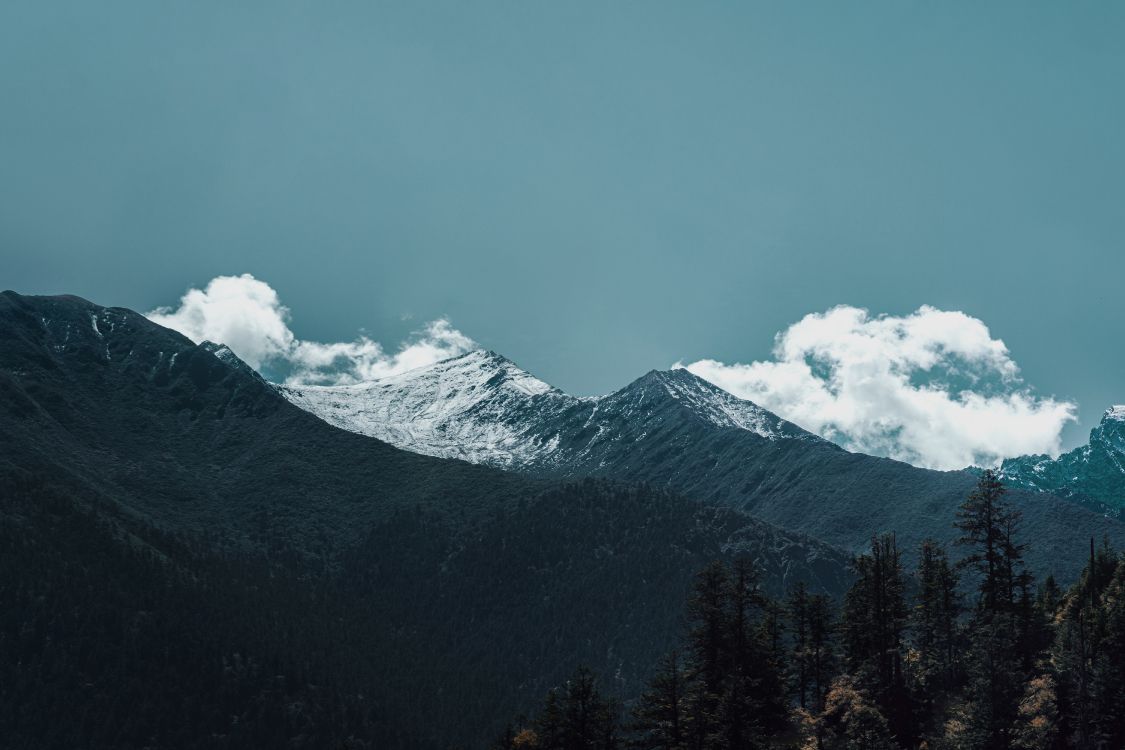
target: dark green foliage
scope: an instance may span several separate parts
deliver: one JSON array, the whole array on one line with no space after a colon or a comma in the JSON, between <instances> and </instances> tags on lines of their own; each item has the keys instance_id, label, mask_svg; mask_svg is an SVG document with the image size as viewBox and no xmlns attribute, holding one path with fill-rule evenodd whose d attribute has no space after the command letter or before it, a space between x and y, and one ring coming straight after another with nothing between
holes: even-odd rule
<instances>
[{"instance_id":1,"label":"dark green foliage","mask_svg":"<svg viewBox=\"0 0 1125 750\"><path fill-rule=\"evenodd\" d=\"M1006 504L1002 486L988 475L964 505L961 528L971 549L964 567L974 575L975 603L967 612L961 605L957 571L940 545L927 541L920 550L912 607L908 607L898 548L892 535L874 538L870 552L855 559L857 579L844 599L838 631L845 673L835 674L831 600L795 585L783 611L757 592L750 567L712 563L699 572L690 600L686 664L674 655L665 659L634 711L627 733L630 746L655 750L791 747L799 735L802 748L825 750L891 750L923 747L944 750L1104 750L1125 747L1125 562L1105 545L1090 548L1089 562L1079 581L1064 595L1050 578L1031 597L1031 581L1021 565L1017 515ZM768 694L782 673L790 675L792 689L791 716L777 715ZM757 670L741 669L741 653ZM758 624L749 632L744 624L752 618ZM784 610L785 628L776 620ZM744 643L737 634L752 633Z\"/></svg>"},{"instance_id":2,"label":"dark green foliage","mask_svg":"<svg viewBox=\"0 0 1125 750\"><path fill-rule=\"evenodd\" d=\"M1031 578L1022 567L1022 547L1017 541L1020 513L1006 501L1004 487L993 471L982 472L977 486L960 508L957 525L963 535L959 541L970 549L962 564L976 574L977 603L968 626L970 646L967 695L971 708L969 716L969 735L979 747L998 750L1012 746L1011 732L1033 663L1033 607L1030 594Z\"/></svg>"},{"instance_id":3,"label":"dark green foliage","mask_svg":"<svg viewBox=\"0 0 1125 750\"><path fill-rule=\"evenodd\" d=\"M732 509L711 507L658 490L592 482L560 486L458 462L417 456L331 427L284 401L261 379L129 311L101 308L73 298L26 298L6 293L0 301L0 531L15 542L0 588L0 614L13 637L0 641L0 736L4 747L83 746L219 747L324 746L347 740L384 748L478 745L501 732L504 717L529 709L578 662L614 676L614 689L624 697L638 695L655 660L676 642L693 571L715 558L751 555L762 566L764 587L778 593L793 576L824 592L846 587L845 556L831 547L779 530ZM110 530L70 534L85 543L58 547L52 512ZM176 670L164 669L170 653L178 659Z\"/></svg>"},{"instance_id":4,"label":"dark green foliage","mask_svg":"<svg viewBox=\"0 0 1125 750\"><path fill-rule=\"evenodd\" d=\"M910 626L914 651L911 672L913 693L917 698L922 734L931 736L938 732L944 708L963 682L963 651L965 640L961 623L962 609L957 571L949 562L944 548L931 540L923 541L918 560L915 603L910 616Z\"/></svg>"},{"instance_id":5,"label":"dark green foliage","mask_svg":"<svg viewBox=\"0 0 1125 750\"><path fill-rule=\"evenodd\" d=\"M911 470L832 453L826 478L797 456L772 456L767 463L794 459L792 474L773 476L759 463L734 495L715 494L731 477L738 447L713 442L692 487L713 489L704 505L664 490L595 481L559 485L411 454L332 428L289 405L254 375L131 313L64 298L34 300L4 293L0 298L0 741L4 748L479 747L498 736L501 748L611 748L627 739L644 748L749 748L792 744L798 731L820 748L913 746L923 734L932 748L1125 748L1125 567L1107 543L1087 553L1063 533L1075 509L1030 503L1036 555L1088 560L1076 584L1064 594L1050 577L1036 591L1023 563L1023 528L996 477L987 473L962 509L959 527L969 553L963 572L974 593L960 614L956 571L937 544L922 545L912 608L895 537L878 537L856 563L857 580L836 619L833 601L850 583L837 549L757 520L731 507L741 503L788 523L815 503L827 510L814 524L853 539L857 489L891 477L886 490L933 499L932 486L960 483ZM539 720L505 726L504 719L540 707ZM599 685L586 670L566 679L574 664L589 664L608 681ZM685 630L681 653L648 676ZM105 323L92 332L91 310ZM774 600L791 591L787 608Z\"/></svg>"},{"instance_id":6,"label":"dark green foliage","mask_svg":"<svg viewBox=\"0 0 1125 750\"><path fill-rule=\"evenodd\" d=\"M634 711L635 746L646 748L744 748L764 746L766 738L787 727L787 708L783 678L785 662L780 631L780 609L761 592L753 565L747 559L737 559L731 567L713 562L699 573L688 607L690 626L687 643L689 658L682 667L675 652L666 659Z\"/></svg>"},{"instance_id":7,"label":"dark green foliage","mask_svg":"<svg viewBox=\"0 0 1125 750\"><path fill-rule=\"evenodd\" d=\"M905 562L911 564L921 542L928 537L950 545L955 539L955 510L979 478L971 471L940 472L917 468L898 461L848 452L779 418L769 420L769 428L786 437L772 440L746 429L716 427L684 401L669 394L687 380L692 388L719 390L685 370L649 373L599 404L597 412L618 415L603 425L614 438L594 442L589 411L566 415L543 434L570 436L583 450L550 457L530 470L549 477L601 476L629 482L644 481L725 506L739 508L781 528L805 534L853 552L865 549L874 530L894 531ZM1017 489L1010 494L1024 513L1023 536L1028 544L1027 556L1030 569L1043 577L1052 573L1061 580L1074 581L1085 562L1085 555L1071 541L1108 535L1115 544L1125 545L1125 523L1049 494ZM624 418L639 413L643 418Z\"/></svg>"},{"instance_id":8,"label":"dark green foliage","mask_svg":"<svg viewBox=\"0 0 1125 750\"><path fill-rule=\"evenodd\" d=\"M890 731L903 744L910 744L916 733L904 666L906 629L908 612L905 597L905 585L898 548L893 534L873 538L869 553L857 557L854 564L857 580L845 598L841 620L842 643L847 671L854 676L857 686L872 698L887 719Z\"/></svg>"},{"instance_id":9,"label":"dark green foliage","mask_svg":"<svg viewBox=\"0 0 1125 750\"><path fill-rule=\"evenodd\" d=\"M498 742L494 743L495 750L616 750L621 747L620 730L620 708L616 700L603 696L599 689L595 675L585 667L581 667L561 686L550 690L537 717L531 721L522 721L519 730L510 725Z\"/></svg>"},{"instance_id":10,"label":"dark green foliage","mask_svg":"<svg viewBox=\"0 0 1125 750\"><path fill-rule=\"evenodd\" d=\"M804 583L798 583L791 593L787 603L786 614L789 624L791 647L788 663L791 692L799 707L815 712L823 710L826 695L837 666L835 639L835 608L830 599L823 594L810 594Z\"/></svg>"},{"instance_id":11,"label":"dark green foliage","mask_svg":"<svg viewBox=\"0 0 1125 750\"><path fill-rule=\"evenodd\" d=\"M678 651L673 650L670 654L663 658L649 687L641 696L634 712L634 720L631 727L636 734L630 746L642 750L682 750L687 747L688 722L686 712L686 693L689 686L688 677L684 671Z\"/></svg>"}]
</instances>

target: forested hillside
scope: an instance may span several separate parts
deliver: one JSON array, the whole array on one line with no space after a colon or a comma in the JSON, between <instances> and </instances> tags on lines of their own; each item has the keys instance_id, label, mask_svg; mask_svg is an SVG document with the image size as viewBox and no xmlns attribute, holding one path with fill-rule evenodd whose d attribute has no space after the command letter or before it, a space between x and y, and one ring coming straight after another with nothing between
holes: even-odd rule
<instances>
[{"instance_id":1,"label":"forested hillside","mask_svg":"<svg viewBox=\"0 0 1125 750\"><path fill-rule=\"evenodd\" d=\"M828 545L777 529L736 511L706 505L660 490L601 482L557 484L463 463L418 456L329 426L284 401L258 377L127 310L100 307L76 298L32 298L0 294L0 625L0 733L11 747L325 747L480 747L580 661L610 675L623 695L637 694L651 665L682 631L683 604L693 571L714 558L748 554L761 565L768 588L778 595L797 582L837 595L847 587L846 556Z\"/></svg>"},{"instance_id":2,"label":"forested hillside","mask_svg":"<svg viewBox=\"0 0 1125 750\"><path fill-rule=\"evenodd\" d=\"M786 530L810 536L854 552L865 547L873 531L895 531L909 560L927 537L950 543L956 507L977 479L974 471L930 471L885 458L850 452L708 382L684 369L650 372L608 396L578 399L548 385L494 352L477 351L369 383L331 387L276 387L290 401L342 428L383 439L406 449L432 455L457 457L542 478L569 479L593 476L654 484L698 499L739 509ZM1066 489L1075 468L1064 461L1050 471L1023 472L1045 482L1015 482L1010 496L1024 513L1029 565L1036 573L1074 579L1086 561L1080 551L1067 544L1072 535L1106 537L1125 547L1125 525L1093 505L1074 503ZM1106 497L1121 485L1119 440L1094 440L1098 483ZM1101 431L1107 438L1118 434L1108 429Z\"/></svg>"},{"instance_id":3,"label":"forested hillside","mask_svg":"<svg viewBox=\"0 0 1125 750\"><path fill-rule=\"evenodd\" d=\"M537 715L515 719L493 745L500 750L610 750L627 747L667 750L780 747L808 750L895 750L912 747L957 750L1033 750L1121 748L1125 740L1125 554L1089 539L1087 564L1079 580L1065 592L1053 579L1036 580L1024 566L1020 514L995 474L989 470L959 507L956 524L965 564L954 566L944 545L926 540L917 552L917 565L909 569L894 535L877 536L853 564L857 579L839 605L798 585L782 601L763 594L750 560L710 564L698 574L688 605L691 627L679 648L666 654L639 701L619 701L609 685L581 666L568 681L548 693Z\"/></svg>"}]
</instances>

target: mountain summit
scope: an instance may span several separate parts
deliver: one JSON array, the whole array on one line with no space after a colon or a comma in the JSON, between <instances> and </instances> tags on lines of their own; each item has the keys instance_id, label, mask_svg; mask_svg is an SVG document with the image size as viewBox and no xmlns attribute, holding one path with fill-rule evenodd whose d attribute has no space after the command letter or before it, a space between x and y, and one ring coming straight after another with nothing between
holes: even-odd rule
<instances>
[{"instance_id":1,"label":"mountain summit","mask_svg":"<svg viewBox=\"0 0 1125 750\"><path fill-rule=\"evenodd\" d=\"M554 448L540 427L551 417L582 402L542 382L495 352L479 350L379 380L344 386L277 386L279 392L294 404L340 428L379 439L413 452L501 467L523 467Z\"/></svg>"},{"instance_id":2,"label":"mountain summit","mask_svg":"<svg viewBox=\"0 0 1125 750\"><path fill-rule=\"evenodd\" d=\"M849 452L683 369L651 371L611 394L593 398L573 397L540 381L494 352L475 352L366 384L335 387L277 387L288 400L343 429L376 437L414 452L462 459L556 480L594 476L670 489L691 498L741 510L789 531L807 535L854 552L868 546L872 533L894 530L908 557L926 537L953 542L956 510L977 480L971 472L940 472L916 468L901 462ZM1074 554L1071 535L1125 537L1124 526L1050 494L1017 489L1011 494L1023 512L1031 567L1069 580L1085 561Z\"/></svg>"},{"instance_id":3,"label":"mountain summit","mask_svg":"<svg viewBox=\"0 0 1125 750\"><path fill-rule=\"evenodd\" d=\"M567 468L596 466L616 446L641 442L676 420L705 430L738 429L770 441L784 438L819 439L748 401L740 399L683 369L650 372L613 394L592 398L575 397L548 385L494 352L481 350L371 382L342 386L277 386L279 392L296 405L343 429L374 437L413 452L512 469L575 473Z\"/></svg>"},{"instance_id":4,"label":"mountain summit","mask_svg":"<svg viewBox=\"0 0 1125 750\"><path fill-rule=\"evenodd\" d=\"M1091 430L1089 443L1053 459L1047 455L1024 456L1004 461L1001 470L1002 477L1010 484L1053 493L1078 500L1116 514L1125 508L1125 405L1114 405L1105 411L1099 425Z\"/></svg>"}]
</instances>

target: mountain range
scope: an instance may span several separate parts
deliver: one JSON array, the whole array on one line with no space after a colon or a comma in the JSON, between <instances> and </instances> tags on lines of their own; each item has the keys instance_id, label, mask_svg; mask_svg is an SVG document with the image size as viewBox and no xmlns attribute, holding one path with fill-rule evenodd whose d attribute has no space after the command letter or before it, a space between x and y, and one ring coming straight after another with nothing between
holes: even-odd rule
<instances>
[{"instance_id":1,"label":"mountain range","mask_svg":"<svg viewBox=\"0 0 1125 750\"><path fill-rule=\"evenodd\" d=\"M781 528L816 538L852 552L864 549L873 533L894 532L909 555L925 538L954 542L956 509L977 479L974 471L939 472L845 450L682 369L652 371L610 395L593 398L571 396L547 384L491 351L477 351L380 380L349 386L274 386L286 399L342 429L375 437L410 451L465 460L547 478L604 477L627 482L646 482L692 497L744 511ZM1032 540L1027 555L1036 572L1073 580L1085 557L1072 549L1074 538L1124 540L1120 523L1059 498L1066 483L1036 485L1015 477L1009 494L1022 510L1024 534ZM1105 486L1120 492L1125 483L1118 464L1106 463L1119 473L1105 477ZM1103 424L1104 448L1095 458L1111 451L1111 433Z\"/></svg>"},{"instance_id":2,"label":"mountain range","mask_svg":"<svg viewBox=\"0 0 1125 750\"><path fill-rule=\"evenodd\" d=\"M529 710L579 663L611 676L620 695L636 695L657 658L677 641L683 625L683 603L695 572L712 560L747 555L756 561L765 589L779 595L799 581L837 597L849 584L846 551L741 512L650 486L595 480L560 481L414 453L332 426L290 403L223 345L193 342L126 309L100 306L76 297L33 297L0 293L0 687L0 734L11 747L319 747L332 746L419 747L484 746L510 716Z\"/></svg>"},{"instance_id":3,"label":"mountain range","mask_svg":"<svg viewBox=\"0 0 1125 750\"><path fill-rule=\"evenodd\" d=\"M576 398L545 384L494 352L476 352L371 383L342 387L294 387L270 384L222 343L196 343L127 309L101 306L73 296L33 297L4 291L0 296L0 664L0 733L12 747L481 747L494 738L507 718L528 711L578 664L591 666L627 701L638 695L658 658L682 635L686 594L696 572L713 559L753 558L765 592L782 595L799 582L838 599L851 583L850 557L879 532L894 532L908 556L925 537L953 542L956 509L976 481L973 471L937 472L847 451L683 370L653 371L604 398ZM1075 580L1092 536L1125 547L1125 524L1068 499L1073 482L1010 491L1021 512L1027 562L1036 574ZM1110 414L1097 436L1112 447L1117 424Z\"/></svg>"}]
</instances>

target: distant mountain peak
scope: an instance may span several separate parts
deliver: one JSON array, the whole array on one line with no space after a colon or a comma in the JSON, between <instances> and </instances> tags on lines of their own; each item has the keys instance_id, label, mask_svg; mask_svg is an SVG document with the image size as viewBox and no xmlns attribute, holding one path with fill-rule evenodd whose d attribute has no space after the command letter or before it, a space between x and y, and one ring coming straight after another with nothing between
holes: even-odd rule
<instances>
[{"instance_id":1,"label":"distant mountain peak","mask_svg":"<svg viewBox=\"0 0 1125 750\"><path fill-rule=\"evenodd\" d=\"M1003 461L1001 472L1005 479L1015 485L1081 499L1100 504L1118 514L1125 508L1125 405L1113 405L1104 412L1100 423L1091 430L1088 443L1055 458L1046 455L1022 456Z\"/></svg>"},{"instance_id":2,"label":"distant mountain peak","mask_svg":"<svg viewBox=\"0 0 1125 750\"><path fill-rule=\"evenodd\" d=\"M514 362L491 350L480 349L370 382L371 385L432 381L435 385L439 382L448 389L461 391L480 390L482 396L488 388L505 388L529 395L538 395L552 392L563 393L518 367ZM356 387L364 387L366 383Z\"/></svg>"},{"instance_id":3,"label":"distant mountain peak","mask_svg":"<svg viewBox=\"0 0 1125 750\"><path fill-rule=\"evenodd\" d=\"M337 427L377 438L407 450L440 457L455 458L504 467L519 465L553 448L533 432L536 425L560 409L581 401L539 380L494 351L481 349L375 380L344 386L277 386L279 392L291 402Z\"/></svg>"},{"instance_id":4,"label":"distant mountain peak","mask_svg":"<svg viewBox=\"0 0 1125 750\"><path fill-rule=\"evenodd\" d=\"M649 398L673 400L699 418L717 427L746 430L766 439L777 439L783 437L813 436L754 403L738 397L683 368L674 368L669 370L652 370L617 393L605 398L619 398L626 394L644 394Z\"/></svg>"}]
</instances>

